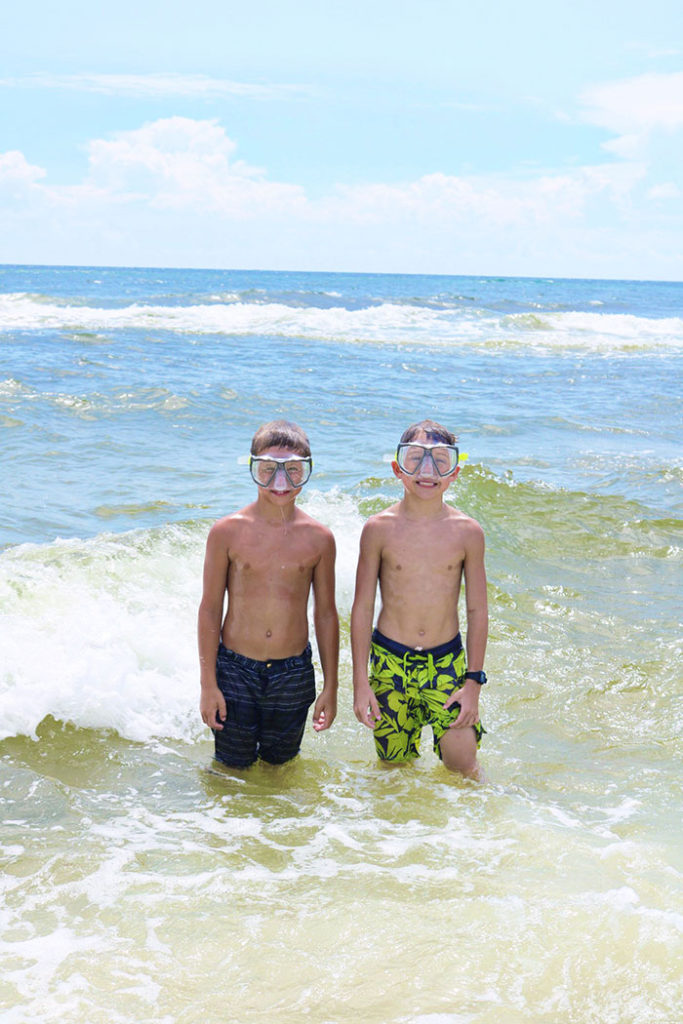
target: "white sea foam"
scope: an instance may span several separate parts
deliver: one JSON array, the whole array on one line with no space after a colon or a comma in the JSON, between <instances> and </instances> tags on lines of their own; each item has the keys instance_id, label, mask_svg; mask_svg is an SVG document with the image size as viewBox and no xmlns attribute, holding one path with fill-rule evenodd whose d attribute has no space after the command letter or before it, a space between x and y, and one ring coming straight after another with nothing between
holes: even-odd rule
<instances>
[{"instance_id":1,"label":"white sea foam","mask_svg":"<svg viewBox=\"0 0 683 1024\"><path fill-rule=\"evenodd\" d=\"M198 690L195 627L207 526L170 527L154 531L138 531L117 535L104 534L90 540L59 540L47 545L19 545L0 554L0 651L0 738L22 734L35 736L38 725L47 715L86 728L115 730L123 737L141 742L156 737L194 740L207 734L197 712ZM361 517L352 499L340 492L325 494L313 491L307 498L304 509L333 528L338 539L337 597L340 610L347 615L351 603Z\"/></svg>"},{"instance_id":2,"label":"white sea foam","mask_svg":"<svg viewBox=\"0 0 683 1024\"><path fill-rule=\"evenodd\" d=\"M184 306L134 305L117 308L55 304L21 292L0 296L0 323L13 330L48 330L92 333L122 330L167 331L196 334L262 335L284 337L300 337L350 343L402 344L420 346L474 345L493 350L521 344L539 349L575 349L593 351L648 349L676 350L683 347L683 318L673 317L662 319L593 312L540 312L495 316L485 312L458 308L439 308L387 302L362 309L294 307L281 303L219 302Z\"/></svg>"},{"instance_id":3,"label":"white sea foam","mask_svg":"<svg viewBox=\"0 0 683 1024\"><path fill-rule=\"evenodd\" d=\"M502 322L526 336L530 331L537 335L541 334L550 346L598 349L623 348L677 348L683 346L683 318L672 317L657 319L640 317L628 314L613 314L590 312L565 312L561 313L521 314L505 317Z\"/></svg>"},{"instance_id":4,"label":"white sea foam","mask_svg":"<svg viewBox=\"0 0 683 1024\"><path fill-rule=\"evenodd\" d=\"M0 592L3 662L0 672L0 737L18 734L32 735L46 715L87 728L114 729L129 739L144 740L157 736L193 737L197 735L194 625L201 567L201 540L170 528L152 540L145 534L100 537L90 541L59 541L44 547L26 545L7 550L0 560Z\"/></svg>"},{"instance_id":5,"label":"white sea foam","mask_svg":"<svg viewBox=\"0 0 683 1024\"><path fill-rule=\"evenodd\" d=\"M337 544L336 575L336 585L337 601L341 609L348 612L352 604L359 543L364 520L359 511L356 502L347 494L336 488L329 492L310 491L301 503L305 511L333 530Z\"/></svg>"}]
</instances>

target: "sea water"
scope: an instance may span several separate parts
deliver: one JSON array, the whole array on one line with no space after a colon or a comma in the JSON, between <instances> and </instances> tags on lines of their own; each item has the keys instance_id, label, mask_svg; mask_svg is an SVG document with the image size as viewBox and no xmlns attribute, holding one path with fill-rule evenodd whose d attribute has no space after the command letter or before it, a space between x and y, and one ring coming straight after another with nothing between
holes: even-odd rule
<instances>
[{"instance_id":1,"label":"sea water","mask_svg":"<svg viewBox=\"0 0 683 1024\"><path fill-rule=\"evenodd\" d=\"M3 470L0 515L0 855L0 1002L3 1023L270 1024L491 1024L522 1022L670 1024L683 1020L680 563L681 423L680 415L683 285L663 283L83 268L0 267L0 420ZM315 470L300 503L336 533L342 644L339 714L329 733L307 732L299 759L285 766L219 771L212 764L212 738L199 719L195 627L205 538L212 520L251 501L254 488L242 458L258 424L281 415L299 422L311 436ZM364 519L401 496L389 460L404 426L428 416L455 429L468 459L448 499L481 522L486 532L491 624L482 707L484 783L449 776L423 737L423 755L413 766L386 771L376 763L370 734L353 717L348 634L358 540Z\"/></svg>"}]
</instances>

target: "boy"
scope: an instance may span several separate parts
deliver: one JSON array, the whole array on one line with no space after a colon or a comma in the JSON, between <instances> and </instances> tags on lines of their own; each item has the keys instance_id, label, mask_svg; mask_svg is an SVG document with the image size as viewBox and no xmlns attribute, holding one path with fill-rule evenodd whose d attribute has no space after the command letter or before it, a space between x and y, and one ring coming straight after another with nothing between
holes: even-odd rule
<instances>
[{"instance_id":1,"label":"boy","mask_svg":"<svg viewBox=\"0 0 683 1024\"><path fill-rule=\"evenodd\" d=\"M311 587L314 595L314 624L325 683L312 712L315 731L329 729L336 715L339 630L335 598L335 543L331 531L296 507L296 499L311 473L312 461L308 439L300 427L286 421L273 421L259 428L251 444L250 472L258 488L255 502L215 523L208 534L204 567L203 592L198 619L198 638L201 679L201 719L214 731L216 759L229 766L248 767L259 757L270 764L281 764L295 757L300 748L308 710L315 699L315 682L308 633L307 603ZM221 624L226 590L228 600L227 611Z\"/></svg>"},{"instance_id":2,"label":"boy","mask_svg":"<svg viewBox=\"0 0 683 1024\"><path fill-rule=\"evenodd\" d=\"M402 436L391 468L404 487L403 500L367 520L362 533L351 624L355 715L365 725L373 730L378 757L387 762L408 761L418 756L422 725L431 724L435 751L448 769L478 779L477 751L483 731L478 706L481 685L487 680L483 668L488 629L488 619L483 530L474 520L443 502L444 495L459 473L456 436L436 422L427 419L408 428ZM462 577L465 581L467 612L467 672L459 629L458 604ZM376 630L372 631L376 586L379 579L382 603Z\"/></svg>"}]
</instances>

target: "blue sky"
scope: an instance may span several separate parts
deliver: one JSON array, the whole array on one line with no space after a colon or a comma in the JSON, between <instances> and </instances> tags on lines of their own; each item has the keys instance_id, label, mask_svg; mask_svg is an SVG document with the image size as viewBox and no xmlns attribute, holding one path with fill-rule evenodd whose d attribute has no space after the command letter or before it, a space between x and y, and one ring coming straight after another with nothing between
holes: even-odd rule
<instances>
[{"instance_id":1,"label":"blue sky","mask_svg":"<svg viewBox=\"0 0 683 1024\"><path fill-rule=\"evenodd\" d=\"M5 12L0 42L0 263L104 264L666 279L683 279L683 16L679 0L609 0L467 4L454 0L369 0L365 2L189 0L45 3L40 0Z\"/></svg>"}]
</instances>

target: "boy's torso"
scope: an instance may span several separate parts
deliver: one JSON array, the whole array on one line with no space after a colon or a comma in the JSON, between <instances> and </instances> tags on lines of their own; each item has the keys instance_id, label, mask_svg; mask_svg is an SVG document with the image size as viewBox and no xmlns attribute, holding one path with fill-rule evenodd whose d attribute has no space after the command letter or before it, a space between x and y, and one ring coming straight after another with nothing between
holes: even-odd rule
<instances>
[{"instance_id":1,"label":"boy's torso","mask_svg":"<svg viewBox=\"0 0 683 1024\"><path fill-rule=\"evenodd\" d=\"M459 631L458 606L465 556L468 525L474 521L446 504L440 517L408 518L399 503L376 517L381 530L380 540L381 550L379 577L382 606L377 625L379 630L387 636L410 647L428 649L450 641Z\"/></svg>"},{"instance_id":2,"label":"boy's torso","mask_svg":"<svg viewBox=\"0 0 683 1024\"><path fill-rule=\"evenodd\" d=\"M308 640L307 604L314 572L322 553L322 526L302 513L290 521L279 523L265 523L243 511L227 519L226 538L229 559L226 586L228 597L228 608L222 628L222 640L225 647L254 660L263 661L290 657L301 653Z\"/></svg>"}]
</instances>

